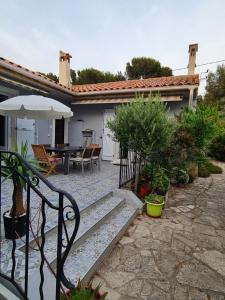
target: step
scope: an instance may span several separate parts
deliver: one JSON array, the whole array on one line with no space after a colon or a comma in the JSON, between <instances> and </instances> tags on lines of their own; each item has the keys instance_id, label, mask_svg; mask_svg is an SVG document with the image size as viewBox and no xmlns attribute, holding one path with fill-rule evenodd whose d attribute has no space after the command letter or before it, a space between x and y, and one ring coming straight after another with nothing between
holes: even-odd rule
<instances>
[{"instance_id":1,"label":"step","mask_svg":"<svg viewBox=\"0 0 225 300\"><path fill-rule=\"evenodd\" d=\"M66 277L70 279L71 282L77 282L79 279L83 282L88 282L93 275L96 270L101 264L103 260L111 251L117 242L122 236L125 232L128 227L137 215L138 214L138 210L134 208L131 204L125 203L122 206L113 211L109 218L106 220L97 228L77 247L73 247L66 261L64 269Z\"/></svg>"},{"instance_id":2,"label":"step","mask_svg":"<svg viewBox=\"0 0 225 300\"><path fill-rule=\"evenodd\" d=\"M105 200L112 196L112 192L106 194L97 200L96 200L89 205L87 206L83 206L83 207L80 211L80 217L82 217L81 222L83 221L83 214L87 211L94 209ZM58 225L49 225L47 222L45 227L46 229L45 234L45 238L47 239L53 235L57 234ZM30 239L29 246L31 247L35 247L36 245L36 243L33 237L30 232ZM25 251L25 247L24 243L20 246L16 248L20 251L26 252ZM67 227L69 223L73 224L73 222L69 221L66 221ZM38 239L40 240L41 236L39 235ZM80 232L80 228L82 224L80 224L79 230ZM57 223L56 219L54 223ZM57 220L57 217L56 218ZM78 233L79 235L79 232Z\"/></svg>"},{"instance_id":3,"label":"step","mask_svg":"<svg viewBox=\"0 0 225 300\"><path fill-rule=\"evenodd\" d=\"M87 234L89 234L107 218L109 217L112 212L123 204L125 200L121 198L115 197L114 198L111 193L108 196L101 199L96 202L82 211L80 217L80 224L78 232L73 245L79 245L82 240L86 238ZM57 231L57 227L55 227L47 232L46 231L45 238L45 244L44 249L46 257L50 263L54 264L56 260ZM34 250L30 250L30 256L32 257L32 261L35 261L32 265L32 270L30 267L30 273L36 268L40 265L40 257L39 252ZM70 237L74 229L74 221L66 221L67 230ZM33 248L36 247L36 243L32 240L29 245ZM25 246L21 249L25 251Z\"/></svg>"},{"instance_id":4,"label":"step","mask_svg":"<svg viewBox=\"0 0 225 300\"><path fill-rule=\"evenodd\" d=\"M87 209L82 212L81 219L81 227L64 266L64 272L66 277L74 284L79 279L83 282L88 282L99 267L104 259L108 256L117 242L125 232L128 227L139 213L143 206L140 200L132 193L128 191L116 190L109 197L104 199L103 202L99 201L96 205L95 209ZM45 276L44 287L44 295L48 296L47 300L55 300L54 296L55 286L55 279L48 269L45 264L44 271ZM32 272L29 277L29 295L32 295L32 300L39 300L40 298L37 287L40 281L40 276L38 266L37 265L35 271ZM82 231L82 224L85 224L84 219L89 220L94 220L91 226L87 221L86 225L83 225L86 230ZM51 265L54 269L56 262L56 256L50 258ZM106 206L108 210L106 214ZM102 212L104 207L104 215ZM47 254L46 249L44 254Z\"/></svg>"}]
</instances>

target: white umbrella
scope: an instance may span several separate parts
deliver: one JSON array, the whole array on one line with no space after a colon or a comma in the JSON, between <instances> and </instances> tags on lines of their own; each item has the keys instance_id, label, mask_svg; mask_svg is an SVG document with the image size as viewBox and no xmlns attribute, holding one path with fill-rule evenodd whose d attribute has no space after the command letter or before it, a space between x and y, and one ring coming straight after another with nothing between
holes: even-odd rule
<instances>
[{"instance_id":1,"label":"white umbrella","mask_svg":"<svg viewBox=\"0 0 225 300\"><path fill-rule=\"evenodd\" d=\"M30 95L28 96L18 96L4 101L0 103L0 115L14 117L23 119L23 118L36 120L55 119L68 118L73 116L73 113L70 108L63 104L53 99L37 95Z\"/></svg>"}]
</instances>

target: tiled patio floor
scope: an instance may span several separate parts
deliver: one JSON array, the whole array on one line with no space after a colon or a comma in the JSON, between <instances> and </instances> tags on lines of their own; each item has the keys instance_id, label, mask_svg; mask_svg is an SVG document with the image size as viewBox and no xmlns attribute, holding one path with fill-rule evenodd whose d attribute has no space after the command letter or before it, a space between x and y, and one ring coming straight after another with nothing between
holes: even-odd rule
<instances>
[{"instance_id":1,"label":"tiled patio floor","mask_svg":"<svg viewBox=\"0 0 225 300\"><path fill-rule=\"evenodd\" d=\"M115 189L118 188L119 180L119 167L115 166L108 162L102 162L100 172L96 167L92 173L88 170L86 170L83 176L80 169L71 169L69 175L63 175L63 172L56 175L49 176L48 179L55 187L65 190L73 196L77 203L80 210L82 210L99 199ZM0 262L1 271L4 273L10 274L11 266L11 256L12 242L1 238L1 258ZM2 186L2 192L1 211L3 212L10 208L12 196L12 186L11 181L5 181ZM47 219L46 222L45 231L57 224L56 211L47 207L46 212ZM17 262L17 278L22 279L24 275L24 253L17 249L16 254L18 259ZM51 203L57 205L58 203L58 195L50 190L42 184L40 184L39 189ZM31 217L35 215L39 209L41 203L40 199L35 193L31 192ZM38 263L37 257L34 254L33 260L31 254L29 269L36 268ZM17 246L19 247L24 245L23 240L17 240ZM33 221L34 230L38 220L37 214L36 217ZM52 251L55 251L55 244ZM52 253L54 256L56 253Z\"/></svg>"},{"instance_id":2,"label":"tiled patio floor","mask_svg":"<svg viewBox=\"0 0 225 300\"><path fill-rule=\"evenodd\" d=\"M168 203L161 219L152 219L144 214L137 218L100 269L94 278L94 284L102 283L102 291L110 291L107 299L112 300L182 300L220 300L225 299L225 164L221 164L224 170L223 174L213 176L209 178L200 178L186 188L171 188Z\"/></svg>"}]
</instances>

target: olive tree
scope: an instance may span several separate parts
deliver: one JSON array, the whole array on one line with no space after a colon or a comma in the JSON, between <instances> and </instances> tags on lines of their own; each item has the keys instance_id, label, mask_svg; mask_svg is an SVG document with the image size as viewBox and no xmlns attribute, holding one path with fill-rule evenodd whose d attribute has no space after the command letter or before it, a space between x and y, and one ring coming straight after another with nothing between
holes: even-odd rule
<instances>
[{"instance_id":1,"label":"olive tree","mask_svg":"<svg viewBox=\"0 0 225 300\"><path fill-rule=\"evenodd\" d=\"M117 108L115 118L108 122L108 126L113 133L114 139L122 144L127 145L130 150L137 152L139 158L142 157L151 159L153 154L162 152L170 144L174 129L174 121L168 116L166 104L160 101L160 96L150 97L147 100L142 97L137 97L134 101L124 105L122 105ZM136 187L137 185L137 179L136 177Z\"/></svg>"}]
</instances>

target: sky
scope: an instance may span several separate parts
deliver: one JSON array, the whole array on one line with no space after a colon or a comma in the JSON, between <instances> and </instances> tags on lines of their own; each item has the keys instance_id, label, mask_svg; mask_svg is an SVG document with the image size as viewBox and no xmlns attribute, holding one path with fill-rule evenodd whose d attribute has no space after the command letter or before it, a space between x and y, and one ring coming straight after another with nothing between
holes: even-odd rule
<instances>
[{"instance_id":1,"label":"sky","mask_svg":"<svg viewBox=\"0 0 225 300\"><path fill-rule=\"evenodd\" d=\"M225 59L225 0L89 0L69 0L65 1L51 0L0 0L1 15L0 20L0 56L33 70L46 73L51 72L58 75L58 61L59 49L72 54L71 67L76 70L91 67L110 72L125 71L126 63L134 57L143 56L155 58L165 65L174 69L186 67L188 63L188 44L193 43L198 43L197 64ZM201 77L200 94L204 93L206 71L216 71L217 63L204 67L200 67L195 70ZM187 74L187 69L178 71L174 71L174 75Z\"/></svg>"}]
</instances>

